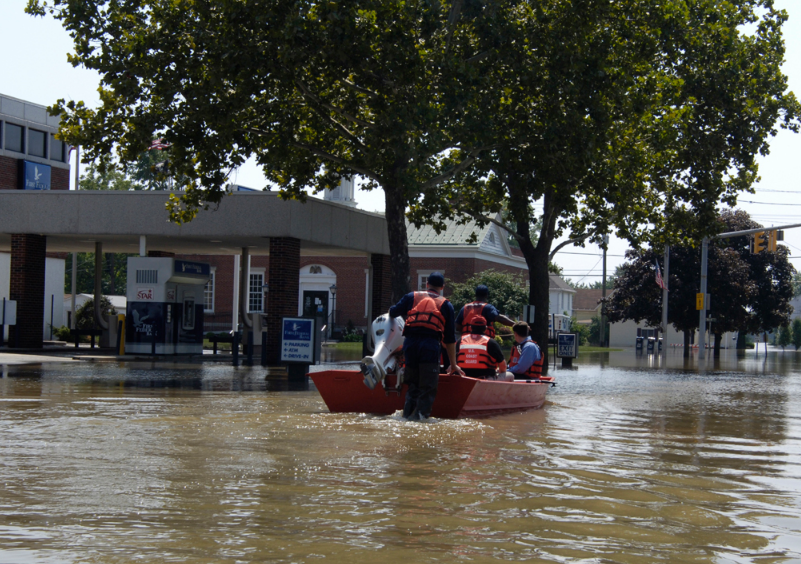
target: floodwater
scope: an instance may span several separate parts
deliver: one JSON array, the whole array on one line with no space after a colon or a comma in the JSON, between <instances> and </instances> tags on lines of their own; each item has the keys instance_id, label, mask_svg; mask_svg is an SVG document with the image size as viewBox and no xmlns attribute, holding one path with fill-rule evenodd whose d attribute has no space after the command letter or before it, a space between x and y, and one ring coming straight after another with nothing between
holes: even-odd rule
<instances>
[{"instance_id":1,"label":"floodwater","mask_svg":"<svg viewBox=\"0 0 801 564\"><path fill-rule=\"evenodd\" d=\"M801 560L801 354L772 352L767 358L708 360L702 368L671 350L666 362L625 352L583 357L575 369L555 369L558 382L541 410L477 420L406 422L398 418L329 413L314 388L295 391L260 368L85 363L4 368L0 384L0 563L259 562L399 563L422 562L788 562Z\"/></svg>"}]
</instances>

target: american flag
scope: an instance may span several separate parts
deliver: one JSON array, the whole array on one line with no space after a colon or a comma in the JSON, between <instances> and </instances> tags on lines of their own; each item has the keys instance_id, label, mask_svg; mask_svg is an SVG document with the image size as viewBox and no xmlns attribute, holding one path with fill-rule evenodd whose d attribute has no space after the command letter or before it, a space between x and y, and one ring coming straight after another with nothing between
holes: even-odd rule
<instances>
[{"instance_id":1,"label":"american flag","mask_svg":"<svg viewBox=\"0 0 801 564\"><path fill-rule=\"evenodd\" d=\"M665 282L662 277L658 261L655 261L655 279L657 284L661 289L668 290L667 286Z\"/></svg>"},{"instance_id":2,"label":"american flag","mask_svg":"<svg viewBox=\"0 0 801 564\"><path fill-rule=\"evenodd\" d=\"M171 147L171 144L166 142L161 138L153 140L148 150L162 150Z\"/></svg>"}]
</instances>

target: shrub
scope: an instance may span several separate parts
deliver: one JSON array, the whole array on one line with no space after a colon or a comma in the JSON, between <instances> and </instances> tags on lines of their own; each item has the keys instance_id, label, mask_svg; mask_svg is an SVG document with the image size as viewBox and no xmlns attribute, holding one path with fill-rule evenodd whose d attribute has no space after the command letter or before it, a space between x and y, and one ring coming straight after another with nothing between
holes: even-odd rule
<instances>
[{"instance_id":1,"label":"shrub","mask_svg":"<svg viewBox=\"0 0 801 564\"><path fill-rule=\"evenodd\" d=\"M57 340L64 341L71 341L71 330L65 326L61 326L53 330L53 335Z\"/></svg>"}]
</instances>

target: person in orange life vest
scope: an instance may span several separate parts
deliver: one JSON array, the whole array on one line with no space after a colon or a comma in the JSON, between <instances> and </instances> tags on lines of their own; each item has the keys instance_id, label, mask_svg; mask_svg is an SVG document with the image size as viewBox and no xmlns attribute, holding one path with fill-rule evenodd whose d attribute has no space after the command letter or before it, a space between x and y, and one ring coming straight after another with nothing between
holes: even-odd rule
<instances>
[{"instance_id":1,"label":"person in orange life vest","mask_svg":"<svg viewBox=\"0 0 801 564\"><path fill-rule=\"evenodd\" d=\"M464 371L465 375L476 378L494 379L500 374L503 378L506 374L506 363L500 346L498 342L486 335L487 321L481 316L472 317L471 330L469 334L463 334L457 347L457 364Z\"/></svg>"},{"instance_id":2,"label":"person in orange life vest","mask_svg":"<svg viewBox=\"0 0 801 564\"><path fill-rule=\"evenodd\" d=\"M523 322L516 322L513 327L513 332L515 340L515 345L512 350L507 375L507 380L510 374L512 379L517 378L523 379L534 378L539 378L542 373L542 366L543 360L541 352L537 344L533 342L529 336L529 327L527 323Z\"/></svg>"},{"instance_id":3,"label":"person in orange life vest","mask_svg":"<svg viewBox=\"0 0 801 564\"><path fill-rule=\"evenodd\" d=\"M462 334L470 333L470 326L474 317L481 316L486 320L487 328L486 334L491 338L495 337L494 323L497 321L503 325L510 327L514 326L514 321L502 314L491 304L487 303L489 298L489 290L486 285L480 284L475 289L475 301L462 307L456 319L457 327Z\"/></svg>"},{"instance_id":4,"label":"person in orange life vest","mask_svg":"<svg viewBox=\"0 0 801 564\"><path fill-rule=\"evenodd\" d=\"M403 334L405 338L403 347L405 365L404 382L408 384L403 414L406 419L421 419L429 417L437 391L440 368L440 342L444 344L452 363L448 370L448 375L454 372L465 375L455 364L455 316L452 304L441 295L444 287L444 277L440 272L434 272L427 277L427 291L411 292L402 297L398 303L390 308L389 313L391 317L403 316L406 320Z\"/></svg>"}]
</instances>

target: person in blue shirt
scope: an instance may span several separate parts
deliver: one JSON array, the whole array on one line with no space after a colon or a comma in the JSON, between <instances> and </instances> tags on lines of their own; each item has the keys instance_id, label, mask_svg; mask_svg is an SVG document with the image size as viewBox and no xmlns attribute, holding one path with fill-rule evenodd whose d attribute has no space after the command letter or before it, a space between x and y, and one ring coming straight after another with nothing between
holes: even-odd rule
<instances>
[{"instance_id":1,"label":"person in blue shirt","mask_svg":"<svg viewBox=\"0 0 801 564\"><path fill-rule=\"evenodd\" d=\"M528 337L530 329L527 323L521 321L514 324L513 331L515 342L508 365L507 379L539 379L542 374L543 359L539 346Z\"/></svg>"},{"instance_id":2,"label":"person in blue shirt","mask_svg":"<svg viewBox=\"0 0 801 564\"><path fill-rule=\"evenodd\" d=\"M428 276L426 291L411 292L402 297L400 301L389 309L390 317L403 316L406 321L403 334L405 338L403 348L405 365L404 374L404 381L408 386L403 413L404 418L411 420L429 418L437 391L440 368L440 343L444 344L452 363L447 372L465 375L456 364L455 338L455 318L453 306L442 294L444 287L444 276L437 271Z\"/></svg>"}]
</instances>

